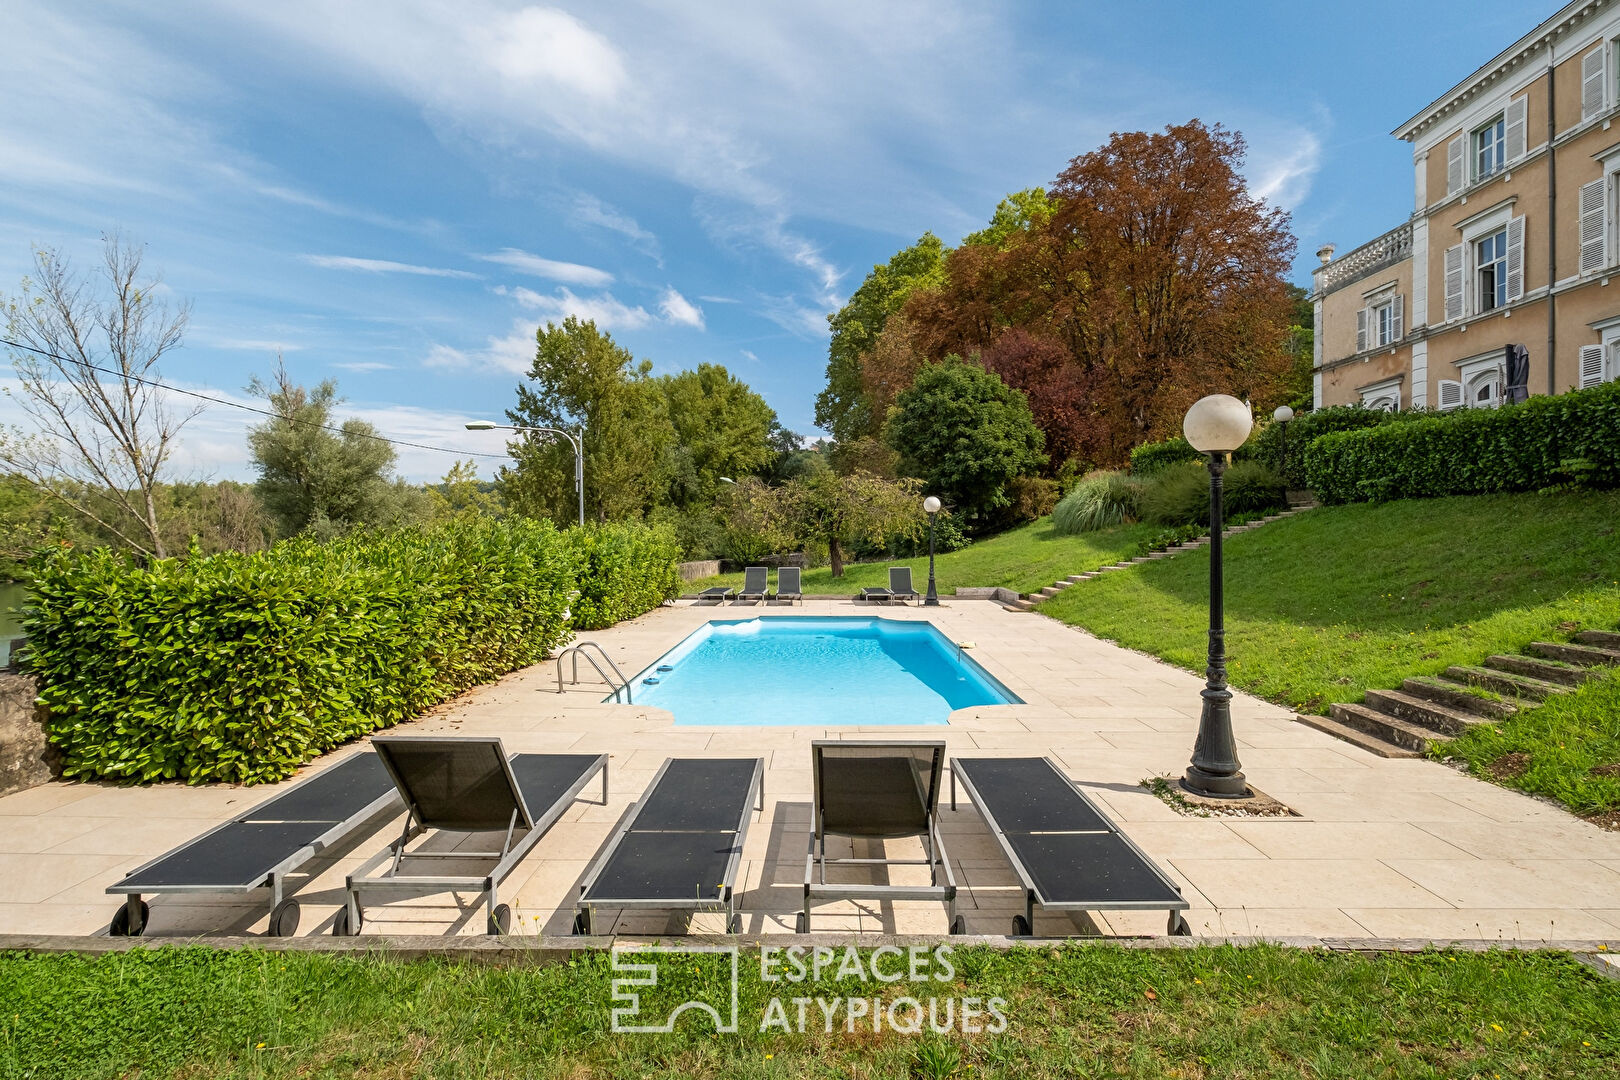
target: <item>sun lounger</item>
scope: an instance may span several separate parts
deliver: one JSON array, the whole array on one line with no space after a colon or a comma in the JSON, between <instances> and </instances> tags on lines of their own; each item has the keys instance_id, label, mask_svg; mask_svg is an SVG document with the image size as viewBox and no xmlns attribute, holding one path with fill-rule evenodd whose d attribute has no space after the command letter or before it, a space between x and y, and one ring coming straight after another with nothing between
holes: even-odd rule
<instances>
[{"instance_id":1,"label":"sun lounger","mask_svg":"<svg viewBox=\"0 0 1620 1080\"><path fill-rule=\"evenodd\" d=\"M358 934L364 922L363 898L368 895L417 896L450 891L476 893L486 908L486 933L499 935L510 930L511 907L497 902L500 883L568 808L594 775L601 772L604 805L607 799L608 755L520 754L508 758L498 738L470 736L445 737L381 736L372 741L409 811L402 837L347 876L347 900L332 926L335 937ZM494 833L505 835L499 851L470 851L436 841L440 835ZM433 860L496 862L492 868L472 874L432 873ZM427 844L409 848L413 838L432 832ZM378 876L371 875L386 863L388 868Z\"/></svg>"},{"instance_id":2,"label":"sun lounger","mask_svg":"<svg viewBox=\"0 0 1620 1080\"><path fill-rule=\"evenodd\" d=\"M295 934L301 912L297 901L284 896L285 876L316 855L380 824L372 819L399 806L398 793L377 754L363 751L289 787L268 800L135 869L106 891L127 896L111 922L112 936L139 936L147 927L149 907L142 897L146 894L241 893L268 886L271 906L268 933L275 937Z\"/></svg>"},{"instance_id":3,"label":"sun lounger","mask_svg":"<svg viewBox=\"0 0 1620 1080\"><path fill-rule=\"evenodd\" d=\"M746 567L745 572L745 579L743 587L738 591L736 597L739 601L753 599L763 602L767 597L769 589L768 584L769 571L767 567Z\"/></svg>"},{"instance_id":4,"label":"sun lounger","mask_svg":"<svg viewBox=\"0 0 1620 1080\"><path fill-rule=\"evenodd\" d=\"M920 599L919 595L912 586L911 567L902 566L889 568L889 582L890 602L897 600L904 601L909 599L914 601Z\"/></svg>"},{"instance_id":5,"label":"sun lounger","mask_svg":"<svg viewBox=\"0 0 1620 1080\"><path fill-rule=\"evenodd\" d=\"M874 603L879 601L890 602L893 595L889 589L880 587L865 587L860 592L857 599L870 603Z\"/></svg>"},{"instance_id":6,"label":"sun lounger","mask_svg":"<svg viewBox=\"0 0 1620 1080\"><path fill-rule=\"evenodd\" d=\"M964 920L955 913L956 883L938 826L938 803L945 756L944 741L902 742L867 740L819 740L812 743L813 798L811 835L804 882L804 905L795 927L801 933L810 932L812 903L819 900L940 900L946 904L951 934L963 932ZM829 858L825 850L829 835L867 840L920 837L926 856L922 859L858 858ZM900 865L928 865L930 885L844 884L826 882L828 865L854 865L885 868Z\"/></svg>"},{"instance_id":7,"label":"sun lounger","mask_svg":"<svg viewBox=\"0 0 1620 1080\"><path fill-rule=\"evenodd\" d=\"M797 567L780 567L778 571L778 583L776 592L771 598L776 601L802 602L801 579L801 570Z\"/></svg>"},{"instance_id":8,"label":"sun lounger","mask_svg":"<svg viewBox=\"0 0 1620 1080\"><path fill-rule=\"evenodd\" d=\"M1176 936L1191 933L1181 912L1190 907L1178 888L1129 838L1123 835L1097 807L1049 758L957 758L952 759L952 806L958 782L973 801L1022 883L1026 911L1013 919L1013 936L1032 934L1035 907L1068 911L1167 910L1169 933Z\"/></svg>"},{"instance_id":9,"label":"sun lounger","mask_svg":"<svg viewBox=\"0 0 1620 1080\"><path fill-rule=\"evenodd\" d=\"M580 888L573 929L576 934L594 934L596 908L726 912L726 933L738 932L742 916L735 911L737 874L752 812L763 809L764 758L694 759L666 759L644 796L633 806L593 864Z\"/></svg>"},{"instance_id":10,"label":"sun lounger","mask_svg":"<svg viewBox=\"0 0 1620 1080\"><path fill-rule=\"evenodd\" d=\"M714 586L702 590L697 596L698 601L713 600L717 603L721 603L732 597L734 591L728 587Z\"/></svg>"}]
</instances>

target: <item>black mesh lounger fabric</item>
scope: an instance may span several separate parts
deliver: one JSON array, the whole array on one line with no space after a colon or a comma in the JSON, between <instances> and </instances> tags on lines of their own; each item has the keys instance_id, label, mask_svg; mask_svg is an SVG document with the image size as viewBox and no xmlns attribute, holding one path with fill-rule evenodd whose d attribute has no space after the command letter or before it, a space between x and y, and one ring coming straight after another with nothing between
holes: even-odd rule
<instances>
[{"instance_id":1,"label":"black mesh lounger fabric","mask_svg":"<svg viewBox=\"0 0 1620 1080\"><path fill-rule=\"evenodd\" d=\"M375 753L363 752L354 755L296 787L255 807L235 820L258 822L317 821L334 823L346 820L395 787L385 767Z\"/></svg>"},{"instance_id":2,"label":"black mesh lounger fabric","mask_svg":"<svg viewBox=\"0 0 1620 1080\"><path fill-rule=\"evenodd\" d=\"M137 886L148 889L179 886L230 888L249 888L262 882L274 867L333 827L332 822L290 822L270 823L234 822L197 840L136 874L123 879L118 886Z\"/></svg>"},{"instance_id":3,"label":"black mesh lounger fabric","mask_svg":"<svg viewBox=\"0 0 1620 1080\"><path fill-rule=\"evenodd\" d=\"M821 825L827 833L880 838L916 835L927 830L929 811L936 805L937 795L933 790L935 757L940 751L929 745L869 746L819 743L814 745Z\"/></svg>"},{"instance_id":4,"label":"black mesh lounger fabric","mask_svg":"<svg viewBox=\"0 0 1620 1080\"><path fill-rule=\"evenodd\" d=\"M620 900L685 902L717 899L726 883L725 876L736 842L735 831L708 832L632 832L626 835L593 885L587 899L596 903Z\"/></svg>"},{"instance_id":5,"label":"black mesh lounger fabric","mask_svg":"<svg viewBox=\"0 0 1620 1080\"><path fill-rule=\"evenodd\" d=\"M526 804L535 815L543 816L562 799L597 763L598 755L524 754L518 754L510 759L510 766Z\"/></svg>"},{"instance_id":6,"label":"black mesh lounger fabric","mask_svg":"<svg viewBox=\"0 0 1620 1080\"><path fill-rule=\"evenodd\" d=\"M951 766L958 774L968 779L986 802L999 827L1006 832L1081 831L1112 831L1113 826L1077 793L1067 779L1057 773L1044 758L954 758Z\"/></svg>"},{"instance_id":7,"label":"black mesh lounger fabric","mask_svg":"<svg viewBox=\"0 0 1620 1080\"><path fill-rule=\"evenodd\" d=\"M517 825L525 828L531 821L508 776L505 754L497 738L450 737L444 739L381 737L372 740L377 752L385 757L398 779L402 795L415 810L419 822L428 828L466 832L505 830L512 821L513 810L518 810Z\"/></svg>"},{"instance_id":8,"label":"black mesh lounger fabric","mask_svg":"<svg viewBox=\"0 0 1620 1080\"><path fill-rule=\"evenodd\" d=\"M1181 895L1161 879L1156 871L1115 832L1090 832L1082 833L1008 833L1008 840L1029 874L1043 904L1079 905L1089 910L1106 908L1119 903L1178 905Z\"/></svg>"},{"instance_id":9,"label":"black mesh lounger fabric","mask_svg":"<svg viewBox=\"0 0 1620 1080\"><path fill-rule=\"evenodd\" d=\"M641 832L672 831L716 831L736 829L743 811L752 801L752 780L757 762L754 758L733 759L672 759L655 789L647 795L631 826L631 831Z\"/></svg>"}]
</instances>

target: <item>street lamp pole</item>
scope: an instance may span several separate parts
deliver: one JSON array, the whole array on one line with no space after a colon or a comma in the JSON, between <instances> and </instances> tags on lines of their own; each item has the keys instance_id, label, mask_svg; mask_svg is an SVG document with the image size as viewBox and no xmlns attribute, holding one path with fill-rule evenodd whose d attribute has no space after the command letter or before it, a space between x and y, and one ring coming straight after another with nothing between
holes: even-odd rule
<instances>
[{"instance_id":1,"label":"street lamp pole","mask_svg":"<svg viewBox=\"0 0 1620 1080\"><path fill-rule=\"evenodd\" d=\"M923 604L925 606L940 606L936 588L935 569L935 519L942 505L938 497L928 496L923 505L929 521L929 571L927 591Z\"/></svg>"},{"instance_id":2,"label":"street lamp pole","mask_svg":"<svg viewBox=\"0 0 1620 1080\"><path fill-rule=\"evenodd\" d=\"M1223 474L1227 466L1226 455L1243 444L1253 425L1247 404L1227 395L1210 395L1195 403L1184 420L1184 433L1191 447L1207 455L1210 478L1210 604L1206 680L1199 729L1191 761L1180 783L1193 794L1219 798L1242 798L1252 795L1239 763L1229 705L1232 695L1227 683L1224 619L1223 514Z\"/></svg>"},{"instance_id":3,"label":"street lamp pole","mask_svg":"<svg viewBox=\"0 0 1620 1080\"><path fill-rule=\"evenodd\" d=\"M477 420L466 423L465 427L469 430L479 431L500 429L526 433L543 433L562 437L574 452L575 460L575 480L578 504L578 524L583 527L585 520L583 454L583 425L577 435L559 428L502 425L486 420Z\"/></svg>"},{"instance_id":4,"label":"street lamp pole","mask_svg":"<svg viewBox=\"0 0 1620 1080\"><path fill-rule=\"evenodd\" d=\"M1279 469L1286 478L1287 460L1287 427L1295 415L1291 407L1282 404L1273 412L1273 419L1280 424L1280 458Z\"/></svg>"}]
</instances>

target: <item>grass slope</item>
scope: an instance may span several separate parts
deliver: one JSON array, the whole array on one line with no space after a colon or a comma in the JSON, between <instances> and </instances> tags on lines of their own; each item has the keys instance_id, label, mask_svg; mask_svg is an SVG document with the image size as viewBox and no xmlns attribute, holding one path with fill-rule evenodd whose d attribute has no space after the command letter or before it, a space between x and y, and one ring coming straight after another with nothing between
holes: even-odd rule
<instances>
[{"instance_id":1,"label":"grass slope","mask_svg":"<svg viewBox=\"0 0 1620 1080\"><path fill-rule=\"evenodd\" d=\"M1076 536L1059 536L1052 527L1050 517L975 543L961 550L936 556L936 580L940 593L947 595L956 587L1005 587L1021 593L1033 592L1067 576L1091 570L1133 556L1140 542L1162 530L1146 525L1132 525ZM926 590L928 560L925 553L922 557L880 563L848 564L842 578L833 578L828 567L811 568L802 575L805 594L854 594L864 587L888 586L888 566L912 566L914 586L921 592ZM741 586L744 575L737 573L689 582L682 591L692 593L713 585Z\"/></svg>"},{"instance_id":2,"label":"grass slope","mask_svg":"<svg viewBox=\"0 0 1620 1080\"><path fill-rule=\"evenodd\" d=\"M1565 638L1575 629L1620 626L1620 493L1462 497L1321 508L1228 539L1226 546L1226 621L1231 683L1297 710L1323 712L1335 701L1359 701L1365 689L1397 687L1406 676L1437 673L1452 664L1477 664L1492 653L1517 652L1532 640ZM1206 649L1209 557L1203 549L1091 580L1040 606L1043 613L1195 671L1203 671Z\"/></svg>"},{"instance_id":3,"label":"grass slope","mask_svg":"<svg viewBox=\"0 0 1620 1080\"><path fill-rule=\"evenodd\" d=\"M925 986L836 980L793 984L760 982L757 953L743 952L739 1033L723 1036L691 1012L672 1035L611 1035L608 1023L611 973L602 952L551 967L503 967L314 954L167 948L89 957L11 953L0 957L0 1077L394 1077L971 1078L1170 1077L1243 1080L1475 1077L1593 1078L1615 1076L1620 1056L1620 982L1604 980L1562 954L1501 952L1362 955L1271 947L1139 950L1095 945L1047 949L957 948L954 982ZM840 1021L826 1032L814 1003L806 1034L758 1030L769 997L1002 997L1009 1026L1002 1034L908 1035ZM726 993L719 980L660 967L672 990Z\"/></svg>"}]
</instances>

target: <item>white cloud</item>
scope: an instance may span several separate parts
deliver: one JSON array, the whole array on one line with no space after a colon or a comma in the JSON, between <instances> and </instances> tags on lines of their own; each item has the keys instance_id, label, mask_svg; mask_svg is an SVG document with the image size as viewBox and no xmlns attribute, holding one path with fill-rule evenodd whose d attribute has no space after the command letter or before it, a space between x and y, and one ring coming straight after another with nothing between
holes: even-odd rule
<instances>
[{"instance_id":1,"label":"white cloud","mask_svg":"<svg viewBox=\"0 0 1620 1080\"><path fill-rule=\"evenodd\" d=\"M524 306L538 312L543 319L558 322L569 316L592 321L602 330L632 330L644 328L653 322L653 317L641 306L630 306L620 301L610 293L600 293L593 296L578 296L564 285L551 294L542 294L523 287L512 288L498 287L494 290L497 294L511 297Z\"/></svg>"},{"instance_id":2,"label":"white cloud","mask_svg":"<svg viewBox=\"0 0 1620 1080\"><path fill-rule=\"evenodd\" d=\"M705 303L728 304L736 304L741 302L740 300L730 297L710 295L701 295L697 298Z\"/></svg>"},{"instance_id":3,"label":"white cloud","mask_svg":"<svg viewBox=\"0 0 1620 1080\"><path fill-rule=\"evenodd\" d=\"M1248 187L1251 195L1281 208L1290 209L1302 203L1309 194L1313 180L1321 165L1321 140L1312 131L1300 130L1288 133L1276 147L1266 144L1257 151L1251 151L1247 173L1249 180Z\"/></svg>"},{"instance_id":4,"label":"white cloud","mask_svg":"<svg viewBox=\"0 0 1620 1080\"><path fill-rule=\"evenodd\" d=\"M353 362L333 362L333 367L359 374L369 373L393 369L394 365L377 361L357 361Z\"/></svg>"},{"instance_id":5,"label":"white cloud","mask_svg":"<svg viewBox=\"0 0 1620 1080\"><path fill-rule=\"evenodd\" d=\"M744 349L739 350L741 356L751 362L758 362L759 358L755 353L750 350Z\"/></svg>"},{"instance_id":6,"label":"white cloud","mask_svg":"<svg viewBox=\"0 0 1620 1080\"><path fill-rule=\"evenodd\" d=\"M758 299L759 314L796 336L809 339L826 339L830 333L827 317L831 310L804 305L792 296L763 296Z\"/></svg>"},{"instance_id":7,"label":"white cloud","mask_svg":"<svg viewBox=\"0 0 1620 1080\"><path fill-rule=\"evenodd\" d=\"M590 287L602 287L612 283L614 276L606 271L585 265L548 259L514 248L505 248L498 252L475 256L481 260L502 265L520 272L551 280Z\"/></svg>"},{"instance_id":8,"label":"white cloud","mask_svg":"<svg viewBox=\"0 0 1620 1080\"><path fill-rule=\"evenodd\" d=\"M210 338L202 338L200 343L216 348L237 351L272 352L288 353L301 351L305 346L266 339Z\"/></svg>"},{"instance_id":9,"label":"white cloud","mask_svg":"<svg viewBox=\"0 0 1620 1080\"><path fill-rule=\"evenodd\" d=\"M667 288L659 302L659 312L667 322L673 325L684 326L699 329L705 329L705 320L702 310L691 303L674 288Z\"/></svg>"},{"instance_id":10,"label":"white cloud","mask_svg":"<svg viewBox=\"0 0 1620 1080\"><path fill-rule=\"evenodd\" d=\"M412 275L464 279L478 279L479 275L465 271L408 264L393 261L346 256L316 255L305 254L299 257L305 262L324 268L376 273L398 273Z\"/></svg>"},{"instance_id":11,"label":"white cloud","mask_svg":"<svg viewBox=\"0 0 1620 1080\"><path fill-rule=\"evenodd\" d=\"M536 346L536 327L532 321L525 319L514 320L511 332L503 337L490 336L483 348L471 352L436 343L422 360L425 367L451 371L473 369L519 374L527 373L533 363Z\"/></svg>"},{"instance_id":12,"label":"white cloud","mask_svg":"<svg viewBox=\"0 0 1620 1080\"><path fill-rule=\"evenodd\" d=\"M659 243L655 235L640 225L635 219L607 204L595 195L579 194L573 203L572 216L577 223L609 230L628 238L634 247L662 265Z\"/></svg>"}]
</instances>

